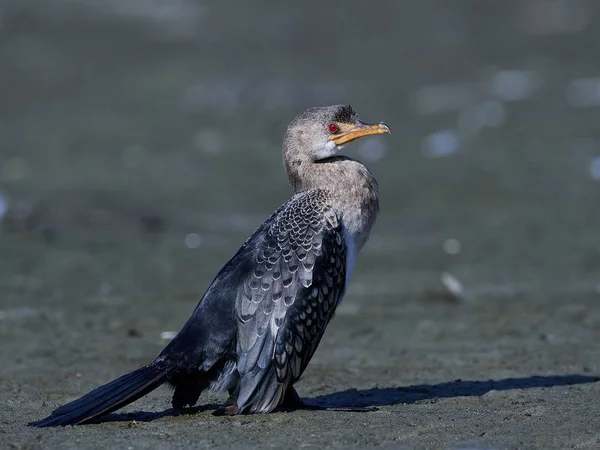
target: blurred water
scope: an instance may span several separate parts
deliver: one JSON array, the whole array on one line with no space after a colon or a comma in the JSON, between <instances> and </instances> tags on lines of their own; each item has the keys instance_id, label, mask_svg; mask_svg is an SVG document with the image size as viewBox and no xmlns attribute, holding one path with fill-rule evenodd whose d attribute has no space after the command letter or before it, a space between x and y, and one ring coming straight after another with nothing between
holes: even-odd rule
<instances>
[{"instance_id":1,"label":"blurred water","mask_svg":"<svg viewBox=\"0 0 600 450\"><path fill-rule=\"evenodd\" d=\"M348 153L365 161L380 180L383 212L356 283L396 283L398 271L415 280L414 267L427 266L434 281L446 270L477 283L507 283L536 273L544 279L550 272L591 283L600 268L589 250L600 251L595 232L600 223L597 146L581 144L598 140L600 9L593 1L524 0L520 2L426 1L364 3L351 1L340 5L310 1L284 5L270 0L251 5L245 2L141 1L85 1L3 0L0 4L0 185L6 237L24 228L60 246L79 235L114 240L167 235L178 248L215 248L215 259L222 262L267 215L290 195L280 161L280 143L287 124L301 109L322 104L351 103L366 121L386 121L395 134L366 140L348 148Z\"/></svg>"}]
</instances>

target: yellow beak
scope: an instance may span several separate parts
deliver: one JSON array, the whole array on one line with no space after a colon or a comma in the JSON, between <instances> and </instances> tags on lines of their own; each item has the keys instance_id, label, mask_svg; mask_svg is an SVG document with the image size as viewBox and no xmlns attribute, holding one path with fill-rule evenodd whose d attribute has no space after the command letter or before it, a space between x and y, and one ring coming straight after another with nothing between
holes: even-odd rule
<instances>
[{"instance_id":1,"label":"yellow beak","mask_svg":"<svg viewBox=\"0 0 600 450\"><path fill-rule=\"evenodd\" d=\"M329 140L335 143L336 147L342 145L364 136L380 134L391 133L390 129L385 123L373 124L369 124L358 122L358 125L354 126L351 128L338 134L332 135Z\"/></svg>"}]
</instances>

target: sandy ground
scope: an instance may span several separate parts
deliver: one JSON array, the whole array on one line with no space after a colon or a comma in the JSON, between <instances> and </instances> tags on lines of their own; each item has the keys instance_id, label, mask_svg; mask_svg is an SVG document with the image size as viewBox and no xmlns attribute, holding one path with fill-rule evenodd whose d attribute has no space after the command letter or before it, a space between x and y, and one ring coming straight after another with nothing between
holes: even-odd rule
<instances>
[{"instance_id":1,"label":"sandy ground","mask_svg":"<svg viewBox=\"0 0 600 450\"><path fill-rule=\"evenodd\" d=\"M516 239L507 249L494 242L494 231L462 238L471 247L454 256L445 255L437 238L417 233L405 239L385 213L358 266L355 281L299 386L300 394L321 404L378 405L376 413L298 412L249 417L220 418L210 415L218 399L202 397L209 409L190 415L176 417L170 409L170 392L164 387L97 425L42 430L25 427L24 423L48 414L53 408L151 360L162 349L161 331L179 329L212 274L243 239L246 230L220 232L226 244L208 242L194 251L182 246L182 232L168 231L153 239L123 225L113 233L73 232L48 243L41 236L10 233L1 240L3 305L0 326L2 344L1 421L2 443L13 448L199 448L267 447L362 448L366 447L413 448L596 448L600 443L600 412L597 400L600 389L600 324L599 299L590 274L598 261L586 250L596 230L573 232L578 226L546 225L543 237L518 240L519 232L544 221L534 213L544 210L534 206L520 215L520 221L501 228ZM462 284L462 293L456 298L442 285L436 265L446 267ZM579 267L583 274L578 280L563 276L565 267ZM560 258L556 244L568 240L571 251ZM518 254L527 255L534 266L515 266ZM562 217L573 216L573 205L563 204ZM210 235L209 226L199 226L201 235ZM582 257L577 266L571 258ZM477 256L484 250L490 257Z\"/></svg>"},{"instance_id":2,"label":"sandy ground","mask_svg":"<svg viewBox=\"0 0 600 450\"><path fill-rule=\"evenodd\" d=\"M364 2L347 2L345 11L313 1L284 8L270 1L258 8L213 6L202 9L182 0L170 11L145 10L144 2L46 2L6 2L0 47L0 393L0 448L334 448L529 449L600 448L600 189L590 169L599 152L596 107L583 108L568 102L571 79L598 74L596 12L591 9L552 17L591 18L575 31L563 24L559 36L548 33L534 2L525 10L518 1L484 11L469 2L395 2L384 16ZM227 418L210 415L221 398L201 397L202 409L179 417L170 410L170 392L164 387L95 425L40 430L24 426L93 388L152 360L166 343L160 333L181 328L213 276L252 231L291 194L281 168L279 146L287 121L306 106L350 101L366 121L386 120L395 134L348 147L348 154L365 160L381 183L382 211L372 237L360 257L348 294L298 387L302 396L324 405L375 405L379 410L367 413L305 411ZM471 124L459 109L489 98L494 73L504 67L503 80L526 80L531 70L537 83L519 102L491 96L487 128L461 130L459 146L433 132ZM414 102L422 86L446 86L438 94L451 109L436 113ZM522 30L535 17L533 35Z\"/></svg>"}]
</instances>

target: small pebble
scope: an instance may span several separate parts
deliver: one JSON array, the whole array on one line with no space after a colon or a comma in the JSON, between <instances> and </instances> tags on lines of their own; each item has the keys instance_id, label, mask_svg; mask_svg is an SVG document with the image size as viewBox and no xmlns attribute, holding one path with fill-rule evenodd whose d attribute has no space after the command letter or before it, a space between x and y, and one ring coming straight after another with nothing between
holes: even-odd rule
<instances>
[{"instance_id":1,"label":"small pebble","mask_svg":"<svg viewBox=\"0 0 600 450\"><path fill-rule=\"evenodd\" d=\"M451 274L447 272L443 272L441 276L441 281L448 290L451 293L457 297L461 297L463 293L463 288L461 283L456 277Z\"/></svg>"},{"instance_id":2,"label":"small pebble","mask_svg":"<svg viewBox=\"0 0 600 450\"><path fill-rule=\"evenodd\" d=\"M141 335L140 331L134 328L131 328L127 330L127 336L130 337L141 337Z\"/></svg>"}]
</instances>

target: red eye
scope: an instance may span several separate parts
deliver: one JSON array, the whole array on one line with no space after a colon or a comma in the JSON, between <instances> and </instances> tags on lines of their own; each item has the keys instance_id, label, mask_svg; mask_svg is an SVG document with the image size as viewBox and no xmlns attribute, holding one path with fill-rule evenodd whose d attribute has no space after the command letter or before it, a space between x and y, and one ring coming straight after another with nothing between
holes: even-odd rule
<instances>
[{"instance_id":1,"label":"red eye","mask_svg":"<svg viewBox=\"0 0 600 450\"><path fill-rule=\"evenodd\" d=\"M328 125L328 130L329 128L330 133L334 134L338 132L339 130L338 124L332 123Z\"/></svg>"}]
</instances>

